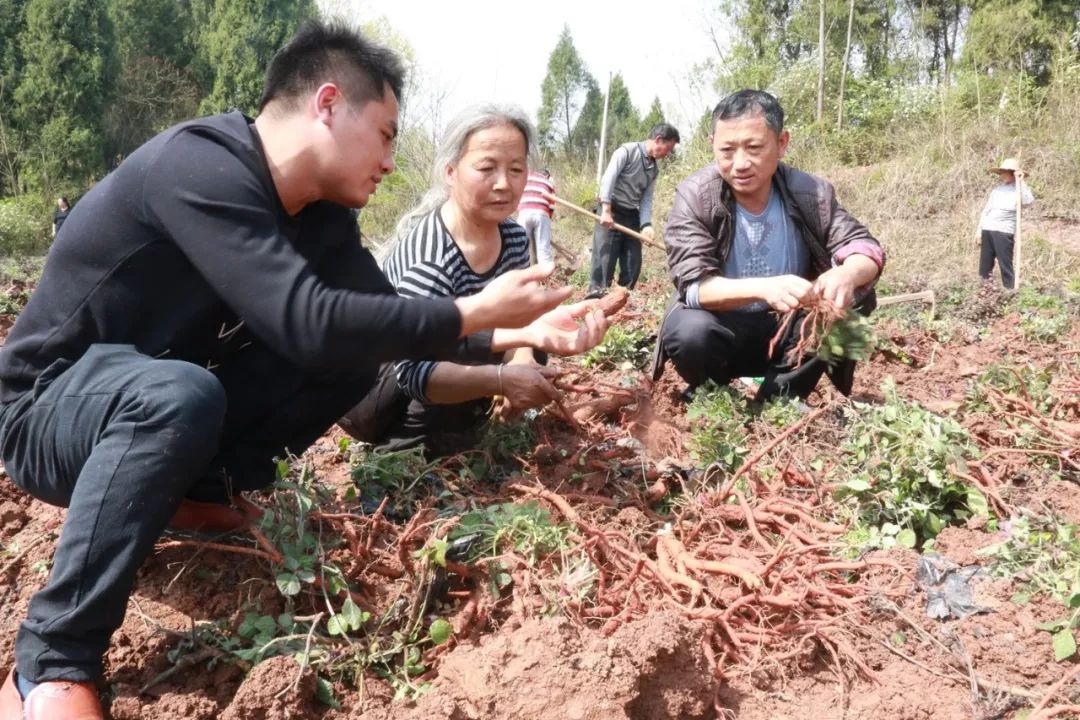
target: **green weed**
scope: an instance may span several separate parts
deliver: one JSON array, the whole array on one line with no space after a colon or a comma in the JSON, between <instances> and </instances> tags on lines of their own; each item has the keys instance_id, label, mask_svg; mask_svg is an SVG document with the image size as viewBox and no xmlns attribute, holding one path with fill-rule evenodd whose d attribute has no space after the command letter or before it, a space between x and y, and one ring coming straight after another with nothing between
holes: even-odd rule
<instances>
[{"instance_id":1,"label":"green weed","mask_svg":"<svg viewBox=\"0 0 1080 720\"><path fill-rule=\"evenodd\" d=\"M589 263L581 263L573 272L570 276L567 282L574 287L583 290L588 288L591 283L591 268Z\"/></svg>"},{"instance_id":2,"label":"green weed","mask_svg":"<svg viewBox=\"0 0 1080 720\"><path fill-rule=\"evenodd\" d=\"M964 469L966 459L974 458L977 451L965 430L955 420L940 417L897 396L895 385L890 382L884 386L885 402L877 407L856 402L848 413L849 423L845 439L841 446L842 462L834 473L839 484L836 497L849 501L860 522L868 526L865 540L887 546L897 543L910 547L921 545L935 536L946 525L963 520L974 514L984 515L988 512L985 496L957 479L953 471Z\"/></svg>"},{"instance_id":3,"label":"green weed","mask_svg":"<svg viewBox=\"0 0 1080 720\"><path fill-rule=\"evenodd\" d=\"M991 571L995 576L1023 580L1023 590L1012 599L1019 604L1026 603L1032 595L1040 593L1048 595L1063 603L1068 611L1060 618L1039 624L1038 629L1051 633L1051 643L1057 660L1062 661L1077 654L1077 648L1074 630L1080 626L1080 531L1075 523L1064 522L1057 518L1026 515L1010 522L1007 527L1008 540L978 552L993 557Z\"/></svg>"},{"instance_id":4,"label":"green weed","mask_svg":"<svg viewBox=\"0 0 1080 720\"><path fill-rule=\"evenodd\" d=\"M385 512L391 518L403 518L411 516L419 502L430 494L439 483L438 463L430 463L425 459L423 446L395 451L361 451L353 455L351 477L358 491L360 503L370 513L386 498L387 504Z\"/></svg>"},{"instance_id":5,"label":"green weed","mask_svg":"<svg viewBox=\"0 0 1080 720\"><path fill-rule=\"evenodd\" d=\"M758 414L759 418L774 428L782 429L800 420L806 413L805 404L796 398L781 396L776 396L765 403Z\"/></svg>"},{"instance_id":6,"label":"green weed","mask_svg":"<svg viewBox=\"0 0 1080 720\"><path fill-rule=\"evenodd\" d=\"M529 564L535 564L543 557L568 546L568 537L571 530L570 526L553 521L550 514L534 500L523 504L503 503L476 509L463 515L449 534L450 541L463 542L465 559L474 561L482 557L495 557L506 552L512 552L526 559Z\"/></svg>"},{"instance_id":7,"label":"green weed","mask_svg":"<svg viewBox=\"0 0 1080 720\"><path fill-rule=\"evenodd\" d=\"M709 382L695 390L693 398L687 409L687 418L693 426L689 446L696 460L703 465L716 464L731 471L748 452L748 436L746 425L750 417L748 401L729 387L721 387Z\"/></svg>"},{"instance_id":8,"label":"green weed","mask_svg":"<svg viewBox=\"0 0 1080 720\"><path fill-rule=\"evenodd\" d=\"M504 465L531 452L538 442L534 421L537 415L535 411L528 411L518 419L507 423L493 418L485 427L479 443L480 454L498 465ZM482 477L482 473L477 473L477 477Z\"/></svg>"},{"instance_id":9,"label":"green weed","mask_svg":"<svg viewBox=\"0 0 1080 720\"><path fill-rule=\"evenodd\" d=\"M1049 412L1058 402L1051 388L1053 377L1053 367L1039 369L1029 365L1018 366L1007 364L996 364L990 366L971 383L967 393L967 405L969 409L989 412L995 410L987 399L987 388L993 388L1007 395L1024 398L1041 412Z\"/></svg>"},{"instance_id":10,"label":"green weed","mask_svg":"<svg viewBox=\"0 0 1080 720\"><path fill-rule=\"evenodd\" d=\"M609 328L602 343L590 350L582 359L582 367L609 370L619 369L624 370L645 370L651 359L651 343L650 338L645 331L616 324Z\"/></svg>"},{"instance_id":11,"label":"green weed","mask_svg":"<svg viewBox=\"0 0 1080 720\"><path fill-rule=\"evenodd\" d=\"M1058 296L1042 292L1032 287L1025 287L1017 293L1013 303L1021 317L1021 330L1028 341L1046 343L1057 342L1071 329L1073 318L1065 301Z\"/></svg>"}]
</instances>

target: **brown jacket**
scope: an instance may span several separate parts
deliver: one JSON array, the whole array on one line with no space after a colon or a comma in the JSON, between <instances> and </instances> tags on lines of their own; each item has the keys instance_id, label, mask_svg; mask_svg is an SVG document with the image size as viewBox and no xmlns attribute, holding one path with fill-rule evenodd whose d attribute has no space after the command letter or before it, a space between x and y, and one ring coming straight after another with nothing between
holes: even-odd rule
<instances>
[{"instance_id":1,"label":"brown jacket","mask_svg":"<svg viewBox=\"0 0 1080 720\"><path fill-rule=\"evenodd\" d=\"M675 286L675 294L665 314L684 300L687 287L706 277L722 273L734 239L735 199L730 187L722 178L715 163L711 163L679 183L664 234L670 275ZM791 219L810 251L811 261L810 279L814 279L853 251L870 256L882 267L885 255L878 242L863 225L838 204L833 186L824 179L781 164L773 178L774 187L780 192ZM653 367L653 375L659 377L665 358L658 344ZM870 289L869 305L872 310L874 300Z\"/></svg>"},{"instance_id":2,"label":"brown jacket","mask_svg":"<svg viewBox=\"0 0 1080 720\"><path fill-rule=\"evenodd\" d=\"M714 162L679 183L664 234L667 250L669 270L680 300L684 298L686 289L693 283L709 275L721 274L734 239L735 200L729 185L723 180ZM821 178L780 164L772 182L781 194L790 217L810 250L812 265L811 280L830 268L837 253L856 243L866 246L867 253L882 252L878 242L865 227L838 204L833 186ZM883 254L875 260L882 264Z\"/></svg>"}]
</instances>

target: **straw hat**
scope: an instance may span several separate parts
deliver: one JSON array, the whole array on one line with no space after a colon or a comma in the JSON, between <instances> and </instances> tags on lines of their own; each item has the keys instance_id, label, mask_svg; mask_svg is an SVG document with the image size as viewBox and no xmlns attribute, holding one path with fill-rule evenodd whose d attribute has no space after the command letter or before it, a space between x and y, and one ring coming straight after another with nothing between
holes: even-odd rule
<instances>
[{"instance_id":1,"label":"straw hat","mask_svg":"<svg viewBox=\"0 0 1080 720\"><path fill-rule=\"evenodd\" d=\"M1015 172L1019 171L1019 164L1016 158L1011 157L1003 160L998 166L990 168L990 172L995 172L1008 171Z\"/></svg>"}]
</instances>

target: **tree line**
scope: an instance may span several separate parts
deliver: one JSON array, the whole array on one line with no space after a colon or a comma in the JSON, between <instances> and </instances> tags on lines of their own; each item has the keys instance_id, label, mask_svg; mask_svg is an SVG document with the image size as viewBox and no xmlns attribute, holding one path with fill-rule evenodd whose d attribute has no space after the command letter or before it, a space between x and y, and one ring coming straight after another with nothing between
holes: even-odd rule
<instances>
[{"instance_id":1,"label":"tree line","mask_svg":"<svg viewBox=\"0 0 1080 720\"><path fill-rule=\"evenodd\" d=\"M567 159L574 158L583 163L595 162L603 123L605 98L598 81L590 72L575 47L569 28L565 26L549 58L546 75L541 86L541 103L537 116L541 148L547 155L560 154ZM609 79L606 144L609 149L629 141L643 139L652 126L665 120L659 98L655 96L648 111L641 117L631 99L629 91L621 74L616 73Z\"/></svg>"},{"instance_id":2,"label":"tree line","mask_svg":"<svg viewBox=\"0 0 1080 720\"><path fill-rule=\"evenodd\" d=\"M848 124L881 127L894 120L917 90L955 88L973 97L961 100L970 104L1021 103L1023 93L1051 84L1055 71L1065 71L1078 59L1080 6L1075 0L721 0L718 11L733 33L725 48L717 41L717 56L706 66L720 91L751 87L775 90L785 96L785 105L794 110L793 121L841 130Z\"/></svg>"},{"instance_id":3,"label":"tree line","mask_svg":"<svg viewBox=\"0 0 1080 720\"><path fill-rule=\"evenodd\" d=\"M238 108L251 113L261 93L263 71L271 55L295 30L300 21L317 13L313 0L0 0L0 196L77 194L153 134L184 118Z\"/></svg>"},{"instance_id":4,"label":"tree line","mask_svg":"<svg viewBox=\"0 0 1080 720\"><path fill-rule=\"evenodd\" d=\"M707 134L710 106L727 92L746 87L767 89L782 97L791 129L819 137L842 162L867 163L885 158L892 149L890 129L932 113L968 113L1037 110L1051 88L1067 83L1080 88L1080 4L1074 0L718 0L711 14L715 53L690 71L689 82L704 91L698 137ZM40 217L43 198L79 194L149 137L182 119L234 109L255 111L268 59L304 19L319 12L312 0L0 0L0 197L35 197ZM640 114L621 74L597 79L583 61L566 26L551 52L539 93L538 128L546 161L575 176L583 198L596 165L607 89L607 153L625 141L640 139L664 116L658 97ZM410 68L410 90L405 95L396 171L367 212L374 232L391 225L426 187L442 95L432 95L424 127L424 96L413 92L425 82L407 43L389 27L366 28L403 53ZM703 32L699 23L667 32ZM0 223L0 237L13 223Z\"/></svg>"},{"instance_id":5,"label":"tree line","mask_svg":"<svg viewBox=\"0 0 1080 720\"><path fill-rule=\"evenodd\" d=\"M792 128L813 128L845 146L846 161L869 162L888 149L879 136L890 126L920 116L947 102L949 112L1039 105L1039 93L1056 81L1073 82L1080 56L1080 4L1074 0L719 0L713 8L710 32L716 52L692 69L690 80L716 99L742 87L768 90L782 97ZM543 150L579 161L595 158L604 98L597 82L576 51L569 30L565 28L549 58L538 118ZM611 81L609 105L609 148L643 134L663 114L658 99L644 118L638 116L620 75ZM709 107L703 107L698 130L707 135ZM697 27L671 31L701 32Z\"/></svg>"}]
</instances>

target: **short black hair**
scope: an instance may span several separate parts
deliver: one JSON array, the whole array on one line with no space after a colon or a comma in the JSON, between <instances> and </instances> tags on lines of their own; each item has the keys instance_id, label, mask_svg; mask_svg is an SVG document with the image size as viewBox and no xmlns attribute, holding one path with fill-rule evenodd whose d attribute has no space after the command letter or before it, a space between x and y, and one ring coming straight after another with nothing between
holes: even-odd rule
<instances>
[{"instance_id":1,"label":"short black hair","mask_svg":"<svg viewBox=\"0 0 1080 720\"><path fill-rule=\"evenodd\" d=\"M784 130L784 111L778 100L768 92L750 89L744 89L731 94L720 101L715 108L712 115L712 128L715 132L716 123L722 120L738 119L759 112L763 115L768 127L778 134Z\"/></svg>"},{"instance_id":2,"label":"short black hair","mask_svg":"<svg viewBox=\"0 0 1080 720\"><path fill-rule=\"evenodd\" d=\"M649 139L658 138L663 141L674 141L677 143L681 142L680 134L677 128L670 124L665 122L661 122L654 125L649 132Z\"/></svg>"},{"instance_id":3,"label":"short black hair","mask_svg":"<svg viewBox=\"0 0 1080 720\"><path fill-rule=\"evenodd\" d=\"M337 83L346 97L358 109L371 100L383 100L387 84L397 98L401 99L405 73L401 61L393 51L368 40L353 28L340 21L306 20L291 39L272 58L267 70L263 92L259 104L260 111L276 99L291 104L305 93L312 92L325 82Z\"/></svg>"}]
</instances>

